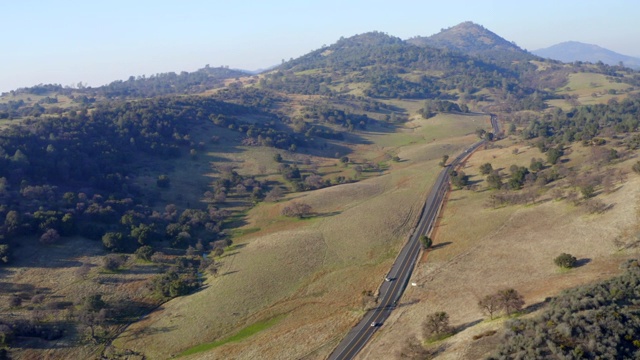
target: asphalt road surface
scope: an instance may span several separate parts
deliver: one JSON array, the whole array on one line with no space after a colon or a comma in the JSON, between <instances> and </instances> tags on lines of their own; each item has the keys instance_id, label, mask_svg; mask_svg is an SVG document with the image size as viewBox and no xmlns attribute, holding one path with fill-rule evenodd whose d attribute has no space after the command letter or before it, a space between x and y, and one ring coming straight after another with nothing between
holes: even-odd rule
<instances>
[{"instance_id":1,"label":"asphalt road surface","mask_svg":"<svg viewBox=\"0 0 640 360\"><path fill-rule=\"evenodd\" d=\"M450 164L445 167L439 175L427 198L418 223L414 232L399 254L379 289L378 306L368 311L363 318L347 335L329 356L329 360L341 360L354 358L388 317L395 308L407 285L421 250L420 236L429 234L435 222L439 210L443 203L444 198L449 187L449 172L474 151L485 143L485 139L474 144L456 157ZM496 115L490 114L492 128L495 134L500 132Z\"/></svg>"}]
</instances>

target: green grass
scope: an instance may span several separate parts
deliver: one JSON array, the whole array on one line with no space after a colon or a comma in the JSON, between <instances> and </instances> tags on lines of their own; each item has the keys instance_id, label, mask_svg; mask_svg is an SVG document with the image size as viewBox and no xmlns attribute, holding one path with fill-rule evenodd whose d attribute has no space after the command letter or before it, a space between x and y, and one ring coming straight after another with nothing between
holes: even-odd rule
<instances>
[{"instance_id":1,"label":"green grass","mask_svg":"<svg viewBox=\"0 0 640 360\"><path fill-rule=\"evenodd\" d=\"M286 315L281 315L273 318L255 323L241 330L237 333L227 338L220 340L208 343L198 345L186 350L178 355L180 357L191 355L210 350L228 343L241 341L251 336L276 324L283 319Z\"/></svg>"},{"instance_id":2,"label":"green grass","mask_svg":"<svg viewBox=\"0 0 640 360\"><path fill-rule=\"evenodd\" d=\"M559 94L576 94L580 96L588 96L594 93L605 93L611 89L618 91L622 91L630 87L628 84L611 82L605 75L593 73L578 73L569 75L569 83L563 88L558 91Z\"/></svg>"},{"instance_id":3,"label":"green grass","mask_svg":"<svg viewBox=\"0 0 640 360\"><path fill-rule=\"evenodd\" d=\"M241 228L233 229L231 230L231 234L232 238L235 238L239 237L253 233L260 231L262 229L259 227L254 227L250 228Z\"/></svg>"},{"instance_id":4,"label":"green grass","mask_svg":"<svg viewBox=\"0 0 640 360\"><path fill-rule=\"evenodd\" d=\"M427 119L418 118L409 124L414 129L388 134L364 134L365 138L378 146L398 148L414 144L427 143L437 140L463 136L474 133L477 128L482 128L490 131L490 124L487 116L469 116L454 114L438 114L437 116Z\"/></svg>"}]
</instances>

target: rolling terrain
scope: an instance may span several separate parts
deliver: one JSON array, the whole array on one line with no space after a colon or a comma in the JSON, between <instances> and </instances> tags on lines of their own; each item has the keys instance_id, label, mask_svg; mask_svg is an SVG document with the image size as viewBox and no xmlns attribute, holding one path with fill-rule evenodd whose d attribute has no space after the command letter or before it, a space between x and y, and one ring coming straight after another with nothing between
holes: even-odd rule
<instances>
[{"instance_id":1,"label":"rolling terrain","mask_svg":"<svg viewBox=\"0 0 640 360\"><path fill-rule=\"evenodd\" d=\"M347 37L259 74L208 66L195 72L132 78L96 88L39 85L0 95L0 349L16 359L45 358L327 359L349 331L375 307L394 307L367 336L370 342L344 358L389 359L406 355L406 341L414 335L423 357L477 359L494 354L510 316L499 314L489 321L477 305L480 298L505 288L517 289L527 306L513 317L533 318L562 290L618 275L618 264L637 255L637 163L640 81L633 70L602 64L564 64L539 58L477 24L466 22L432 36L404 40L378 31ZM405 243L417 243L416 227L431 188L441 189L448 174L452 183L432 230L433 247L423 252L406 280L417 283L400 296L394 283L384 281ZM421 333L423 320L436 310L448 313L453 331L443 339L433 341ZM480 146L450 175L441 167L481 140ZM578 257L579 267L562 271L552 261L563 251ZM495 130L487 113L496 114L501 130ZM306 205L308 211L291 216L292 207Z\"/></svg>"}]
</instances>

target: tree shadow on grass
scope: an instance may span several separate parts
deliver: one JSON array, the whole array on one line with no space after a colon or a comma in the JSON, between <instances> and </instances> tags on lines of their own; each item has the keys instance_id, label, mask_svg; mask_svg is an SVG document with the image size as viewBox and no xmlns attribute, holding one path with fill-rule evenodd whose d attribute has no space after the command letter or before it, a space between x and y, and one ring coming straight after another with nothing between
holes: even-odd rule
<instances>
[{"instance_id":1,"label":"tree shadow on grass","mask_svg":"<svg viewBox=\"0 0 640 360\"><path fill-rule=\"evenodd\" d=\"M315 214L311 217L329 217L341 214L341 211L334 211L333 212L321 213Z\"/></svg>"},{"instance_id":2,"label":"tree shadow on grass","mask_svg":"<svg viewBox=\"0 0 640 360\"><path fill-rule=\"evenodd\" d=\"M148 336L162 333L166 333L174 330L178 328L177 327L176 325L172 326L158 327L152 328L150 327L142 329L141 331L137 331L128 336L121 336L124 337L130 337L135 339Z\"/></svg>"},{"instance_id":3,"label":"tree shadow on grass","mask_svg":"<svg viewBox=\"0 0 640 360\"><path fill-rule=\"evenodd\" d=\"M236 250L241 249L247 246L247 243L239 243L235 244L235 243L230 246L230 250Z\"/></svg>"},{"instance_id":4,"label":"tree shadow on grass","mask_svg":"<svg viewBox=\"0 0 640 360\"><path fill-rule=\"evenodd\" d=\"M420 302L418 299L415 299L410 301L404 302L399 302L395 307L395 308L399 308L409 306L416 304Z\"/></svg>"},{"instance_id":5,"label":"tree shadow on grass","mask_svg":"<svg viewBox=\"0 0 640 360\"><path fill-rule=\"evenodd\" d=\"M577 260L574 266L576 268L584 266L592 261L590 258L582 258Z\"/></svg>"},{"instance_id":6,"label":"tree shadow on grass","mask_svg":"<svg viewBox=\"0 0 640 360\"><path fill-rule=\"evenodd\" d=\"M76 336L77 332L76 327L65 321L53 321L43 323L36 325L40 328L38 330L34 330L32 334L23 334L15 337L15 342L12 342L12 347L17 350L20 349L24 350L29 349L56 349L69 348L75 346L74 342L68 340ZM54 329L63 329L63 336L49 340L37 335L38 332L45 334L53 334ZM32 332L27 329L27 333Z\"/></svg>"},{"instance_id":7,"label":"tree shadow on grass","mask_svg":"<svg viewBox=\"0 0 640 360\"><path fill-rule=\"evenodd\" d=\"M35 290L35 286L31 284L14 283L0 282L0 294L8 294L22 292L32 292Z\"/></svg>"},{"instance_id":8,"label":"tree shadow on grass","mask_svg":"<svg viewBox=\"0 0 640 360\"><path fill-rule=\"evenodd\" d=\"M541 309L542 308L547 304L548 304L551 299L550 297L546 297L545 300L531 304L526 307L522 309L522 313L527 314L534 312Z\"/></svg>"},{"instance_id":9,"label":"tree shadow on grass","mask_svg":"<svg viewBox=\"0 0 640 360\"><path fill-rule=\"evenodd\" d=\"M436 250L447 246L453 243L451 242L444 242L442 243L436 244L430 247L430 250Z\"/></svg>"},{"instance_id":10,"label":"tree shadow on grass","mask_svg":"<svg viewBox=\"0 0 640 360\"><path fill-rule=\"evenodd\" d=\"M461 324L461 325L456 326L454 332L457 333L458 333L476 325L482 322L484 320L482 319L478 319L473 321Z\"/></svg>"}]
</instances>

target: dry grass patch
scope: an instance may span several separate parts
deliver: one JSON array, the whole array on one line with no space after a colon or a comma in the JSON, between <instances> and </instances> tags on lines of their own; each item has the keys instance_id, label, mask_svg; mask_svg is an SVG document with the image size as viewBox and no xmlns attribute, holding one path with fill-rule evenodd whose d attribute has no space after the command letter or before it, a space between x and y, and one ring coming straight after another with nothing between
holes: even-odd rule
<instances>
[{"instance_id":1,"label":"dry grass patch","mask_svg":"<svg viewBox=\"0 0 640 360\"><path fill-rule=\"evenodd\" d=\"M616 238L638 228L636 204L640 196L640 178L634 177L613 193L597 195L607 204L614 204L611 209L600 215L588 215L584 209L563 202L541 200L535 205L510 206L493 209L483 206L492 191L457 190L451 193L434 236L435 249L429 252L426 262L419 265L411 281L418 283L418 287L409 287L396 314L391 318L360 358L366 358L368 354L381 354L393 357L409 333L421 334L420 325L429 313L436 311L447 311L454 326L471 327L444 341L449 349L437 359L476 359L485 355L495 344L483 348L472 344L472 337L487 330L501 329L501 326L488 327L473 324L486 319L477 306L479 299L502 288L514 288L524 295L527 306L542 302L546 297L553 296L563 289L611 277L619 272L618 264L626 258L635 255L636 251L631 249L620 252L614 244ZM475 175L480 164L491 161L495 168L515 164L527 166L531 158L541 156L536 148L520 148L521 154L513 155L510 148L479 151L469 160L465 172ZM552 260L563 251L577 257L581 266L573 270L560 272ZM570 155L570 164L583 156L584 149L579 149ZM630 166L632 160L617 166Z\"/></svg>"}]
</instances>

